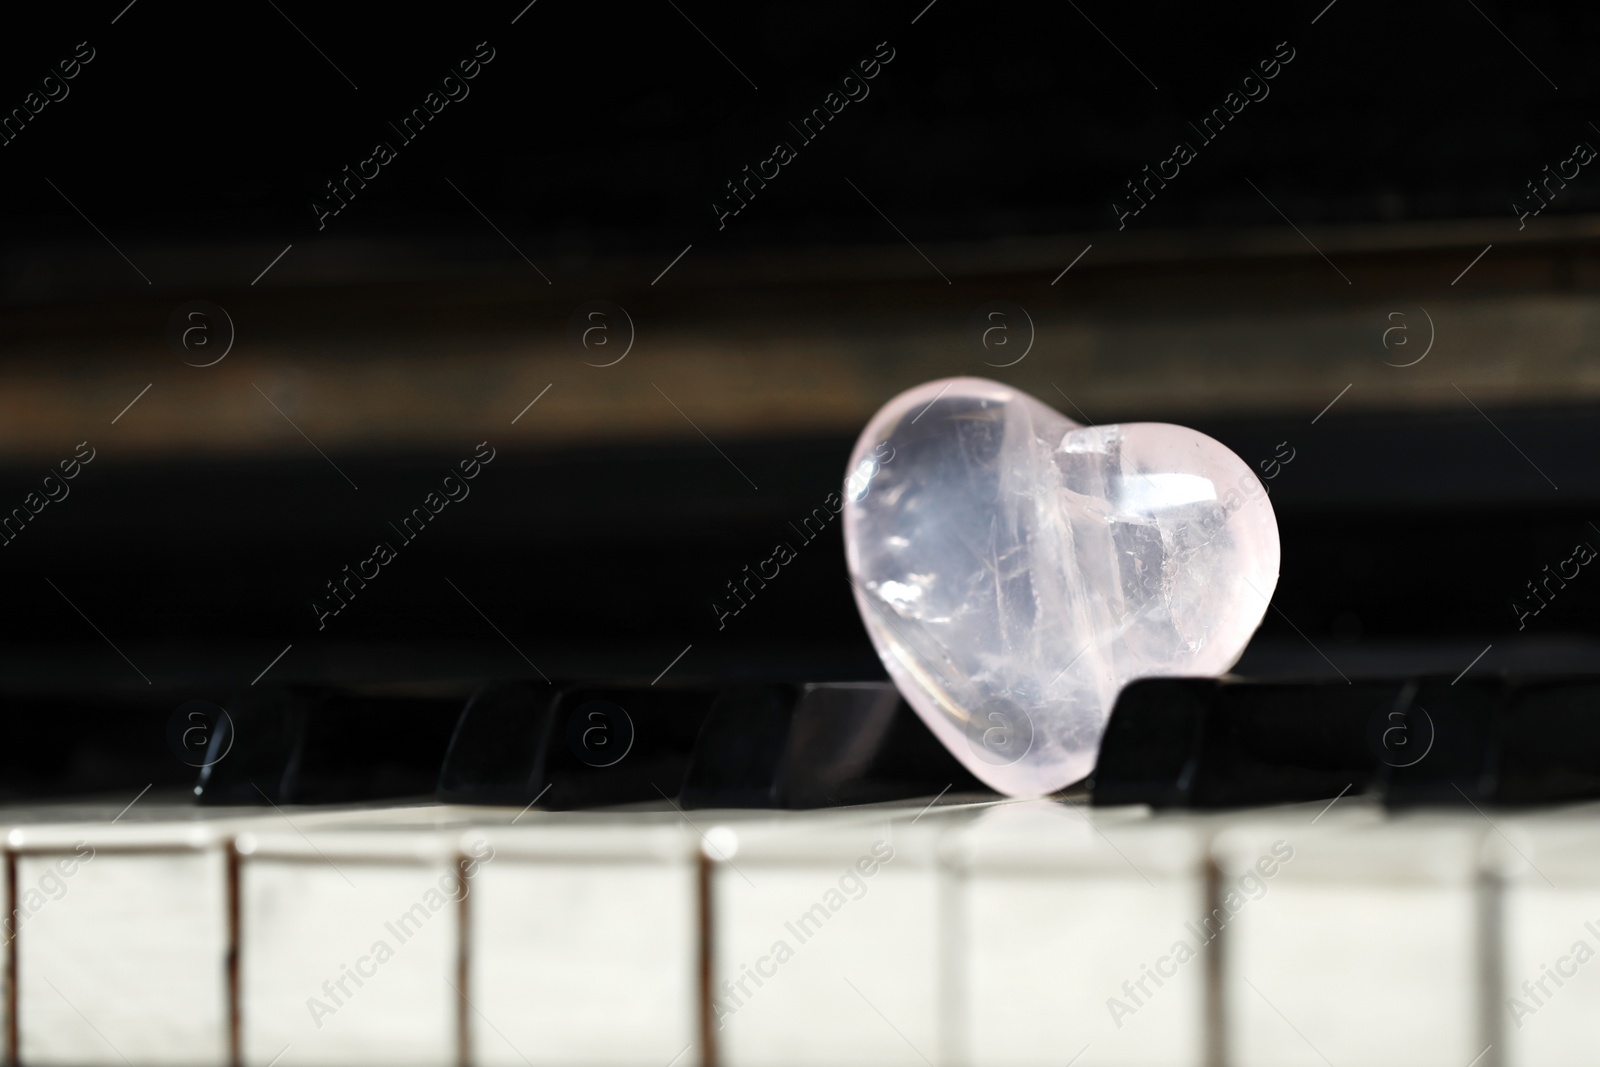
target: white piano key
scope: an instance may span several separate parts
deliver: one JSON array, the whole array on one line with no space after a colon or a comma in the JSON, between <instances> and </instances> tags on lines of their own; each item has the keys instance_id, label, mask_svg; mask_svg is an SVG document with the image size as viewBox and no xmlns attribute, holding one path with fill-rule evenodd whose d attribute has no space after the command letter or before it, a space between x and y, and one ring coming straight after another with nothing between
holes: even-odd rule
<instances>
[{"instance_id":1,"label":"white piano key","mask_svg":"<svg viewBox=\"0 0 1600 1067\"><path fill-rule=\"evenodd\" d=\"M85 846L85 852L26 854L17 859L17 893L47 892L56 884L66 894L28 920L20 938L17 968L20 1057L24 1063L82 1065L120 1063L215 1064L225 1060L229 1052L226 959L229 938L224 857L219 849L115 855L104 846Z\"/></svg>"},{"instance_id":2,"label":"white piano key","mask_svg":"<svg viewBox=\"0 0 1600 1067\"><path fill-rule=\"evenodd\" d=\"M1574 809L1524 817L1495 817L1500 833L1489 839L1491 862L1499 877L1500 960L1490 1011L1500 1035L1502 1067L1587 1067L1594 1062L1595 1017L1600 1014L1600 847L1600 806L1587 805Z\"/></svg>"},{"instance_id":3,"label":"white piano key","mask_svg":"<svg viewBox=\"0 0 1600 1067\"><path fill-rule=\"evenodd\" d=\"M297 826L239 835L239 1004L241 1059L249 1067L302 1064L436 1065L458 1062L462 1046L461 953L462 902L468 892L460 867L476 868L484 856L460 853L463 820L499 818L492 812L440 808L376 814L358 826L307 825L300 814L288 813Z\"/></svg>"},{"instance_id":4,"label":"white piano key","mask_svg":"<svg viewBox=\"0 0 1600 1067\"><path fill-rule=\"evenodd\" d=\"M0 818L15 822L6 839L14 876L9 910L14 938L6 939L16 977L16 1039L22 1063L77 1065L219 1063L228 1059L230 1023L226 963L230 940L223 841L239 820L235 813L146 800L133 808L124 802L8 810Z\"/></svg>"},{"instance_id":5,"label":"white piano key","mask_svg":"<svg viewBox=\"0 0 1600 1067\"><path fill-rule=\"evenodd\" d=\"M1206 821L1186 816L1150 817L1145 808L1092 809L1041 801L998 808L951 836L946 849L958 874L956 945L950 957L958 994L960 1029L954 1064L1058 1067L1073 1060L1080 1066L1175 1067L1206 1062L1207 949L1195 929L1205 916Z\"/></svg>"},{"instance_id":6,"label":"white piano key","mask_svg":"<svg viewBox=\"0 0 1600 1067\"><path fill-rule=\"evenodd\" d=\"M1349 799L1314 825L1309 818L1287 815L1220 833L1213 848L1220 876L1222 984L1227 1061L1240 1067L1326 1067L1327 1062L1385 1067L1466 1067L1490 1045L1482 1019L1482 978L1486 964L1480 877L1482 840L1490 828L1478 813L1386 817Z\"/></svg>"},{"instance_id":7,"label":"white piano key","mask_svg":"<svg viewBox=\"0 0 1600 1067\"><path fill-rule=\"evenodd\" d=\"M730 1067L762 1067L808 1063L910 1065L944 1062L948 1040L941 929L946 903L936 844L954 817L948 809L932 811L914 823L918 808L894 808L875 813L839 812L741 825L697 820L718 859L711 867L711 1033L718 1063Z\"/></svg>"},{"instance_id":8,"label":"white piano key","mask_svg":"<svg viewBox=\"0 0 1600 1067\"><path fill-rule=\"evenodd\" d=\"M235 833L284 827L283 816L268 809L207 808L145 800L135 804L56 807L4 813L19 822L6 839L14 863L18 1042L22 1062L93 1067L118 1064L215 1064L231 1060L232 1028L229 962L233 941L227 845ZM403 814L328 809L295 816L302 826L396 820Z\"/></svg>"},{"instance_id":9,"label":"white piano key","mask_svg":"<svg viewBox=\"0 0 1600 1067\"><path fill-rule=\"evenodd\" d=\"M680 1067L700 1062L700 919L699 834L675 815L544 814L519 826L472 832L463 847L485 839L492 862L484 862L471 879L467 913L470 935L467 984L470 1063L487 1067L675 1064Z\"/></svg>"}]
</instances>

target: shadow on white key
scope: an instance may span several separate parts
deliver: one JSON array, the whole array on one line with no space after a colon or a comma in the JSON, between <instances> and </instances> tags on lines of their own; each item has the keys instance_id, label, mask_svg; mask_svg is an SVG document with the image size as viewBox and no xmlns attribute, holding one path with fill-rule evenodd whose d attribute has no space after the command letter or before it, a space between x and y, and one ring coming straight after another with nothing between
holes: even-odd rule
<instances>
[{"instance_id":1,"label":"shadow on white key","mask_svg":"<svg viewBox=\"0 0 1600 1067\"><path fill-rule=\"evenodd\" d=\"M951 837L946 848L957 874L956 944L950 958L957 991L961 1032L953 1062L965 1065L1061 1067L1073 1060L1077 1066L1178 1067L1206 1062L1205 1015L1208 951L1195 931L1205 914L1203 821L1187 816L1150 817L1144 808L1093 809L1050 801L997 808Z\"/></svg>"},{"instance_id":2,"label":"shadow on white key","mask_svg":"<svg viewBox=\"0 0 1600 1067\"><path fill-rule=\"evenodd\" d=\"M530 1065L641 1065L686 1067L699 1062L700 976L699 834L673 813L604 814L544 813L517 826L470 831L463 849L485 840L493 860L482 864L472 878L468 909L468 1031L471 1063L488 1067Z\"/></svg>"},{"instance_id":3,"label":"shadow on white key","mask_svg":"<svg viewBox=\"0 0 1600 1067\"><path fill-rule=\"evenodd\" d=\"M1219 834L1213 846L1223 891L1238 893L1221 938L1227 1062L1242 1067L1462 1067L1478 1061L1486 1046L1480 986L1485 967L1479 870L1483 838L1493 830L1479 813L1385 816L1360 801L1347 801L1314 824L1291 811Z\"/></svg>"},{"instance_id":4,"label":"shadow on white key","mask_svg":"<svg viewBox=\"0 0 1600 1067\"><path fill-rule=\"evenodd\" d=\"M1495 835L1489 842L1490 861L1500 878L1499 910L1501 938L1500 982L1490 1006L1501 1037L1503 1067L1589 1067L1596 1062L1596 1019L1600 1017L1600 805L1589 805L1538 816L1494 818L1505 836Z\"/></svg>"},{"instance_id":5,"label":"shadow on white key","mask_svg":"<svg viewBox=\"0 0 1600 1067\"><path fill-rule=\"evenodd\" d=\"M473 854L460 852L464 821L474 818L470 809L427 808L373 816L358 827L306 826L303 814L289 813L298 825L239 835L239 991L241 1060L249 1067L300 1064L375 1064L436 1066L458 1062L460 1055L460 935L463 904L471 875L493 858L485 842Z\"/></svg>"},{"instance_id":6,"label":"shadow on white key","mask_svg":"<svg viewBox=\"0 0 1600 1067\"><path fill-rule=\"evenodd\" d=\"M711 855L712 957L710 1026L722 1067L793 1067L798 1064L925 1066L944 1061L947 1038L941 958L944 899L937 844L949 825L968 816L962 809L935 809L913 823L917 808L893 807L875 813L835 812L774 820L765 825L703 822Z\"/></svg>"}]
</instances>

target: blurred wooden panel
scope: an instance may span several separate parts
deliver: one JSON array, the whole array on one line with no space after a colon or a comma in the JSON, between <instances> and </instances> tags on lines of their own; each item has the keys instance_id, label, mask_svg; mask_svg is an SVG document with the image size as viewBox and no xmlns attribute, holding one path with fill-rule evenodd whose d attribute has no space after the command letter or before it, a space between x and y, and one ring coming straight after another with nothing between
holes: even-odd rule
<instances>
[{"instance_id":1,"label":"blurred wooden panel","mask_svg":"<svg viewBox=\"0 0 1600 1067\"><path fill-rule=\"evenodd\" d=\"M185 283L87 302L50 301L50 289L12 286L0 313L0 458L54 458L85 438L129 453L201 455L284 452L308 447L302 433L328 452L485 440L560 443L852 431L894 393L929 378L966 374L1002 378L1092 422L1234 412L1315 415L1346 388L1340 410L1561 402L1600 398L1600 217L1536 220L1519 233L1509 221L1325 229L1099 234L978 245L874 248L730 257L694 247L663 274L672 253L651 259L541 263L553 285L501 248L464 255L332 246L293 250L259 286L217 287L216 277L245 278L260 250L169 250L159 273ZM173 310L202 295L226 308L238 334L229 356L212 367L187 367L165 337ZM573 315L598 298L625 309L635 336L623 359L628 329L614 312L584 350ZM72 256L57 256L51 271L70 271Z\"/></svg>"}]
</instances>

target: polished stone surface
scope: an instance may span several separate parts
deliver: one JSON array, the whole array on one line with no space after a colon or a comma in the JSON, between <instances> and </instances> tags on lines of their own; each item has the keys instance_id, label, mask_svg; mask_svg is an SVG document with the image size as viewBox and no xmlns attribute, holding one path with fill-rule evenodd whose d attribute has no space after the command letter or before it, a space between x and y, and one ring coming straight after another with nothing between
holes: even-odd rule
<instances>
[{"instance_id":1,"label":"polished stone surface","mask_svg":"<svg viewBox=\"0 0 1600 1067\"><path fill-rule=\"evenodd\" d=\"M874 416L858 441L847 470L844 527L849 573L863 621L893 681L939 738L980 780L1009 795L1039 795L1067 786L1091 773L1107 717L1121 685L1137 677L1219 675L1235 663L1266 612L1278 576L1278 527L1264 487L1244 461L1215 440L1185 427L1151 423L1082 427L1032 397L994 381L958 377L930 382L895 398Z\"/></svg>"}]
</instances>

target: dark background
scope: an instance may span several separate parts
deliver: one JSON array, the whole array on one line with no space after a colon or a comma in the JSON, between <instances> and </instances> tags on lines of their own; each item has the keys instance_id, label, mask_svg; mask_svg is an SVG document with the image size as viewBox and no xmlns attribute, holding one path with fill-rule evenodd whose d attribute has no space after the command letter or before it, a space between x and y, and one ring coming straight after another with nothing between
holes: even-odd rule
<instances>
[{"instance_id":1,"label":"dark background","mask_svg":"<svg viewBox=\"0 0 1600 1067\"><path fill-rule=\"evenodd\" d=\"M83 221L44 180L49 179L124 248L238 237L274 246L318 238L312 202L341 168L367 157L376 138L394 141L398 156L321 235L350 239L478 235L482 222L445 180L453 181L535 260L555 252L674 251L691 240L754 248L877 241L882 222L842 179L851 178L906 231L929 240L1116 228L1109 203L1142 167L1162 160L1200 117L1286 40L1296 55L1255 103L1138 219L1138 227L1277 223L1273 210L1238 179L1248 177L1300 223L1498 216L1545 164L1559 163L1593 116L1600 11L1582 4L1427 3L1392 5L1340 0L1311 24L1327 0L1293 4L974 4L957 0L903 4L597 4L539 0L511 25L523 4L453 4L426 8L138 0L116 21L118 2L30 12L0 43L0 104L15 107L38 79L87 40L97 57L15 142L2 149L4 225L13 253L82 237ZM759 161L880 40L896 55L854 104L721 233L709 204L744 165ZM388 128L483 40L497 56L413 143L402 145ZM1594 210L1600 185L1575 183L1550 211Z\"/></svg>"}]
</instances>

